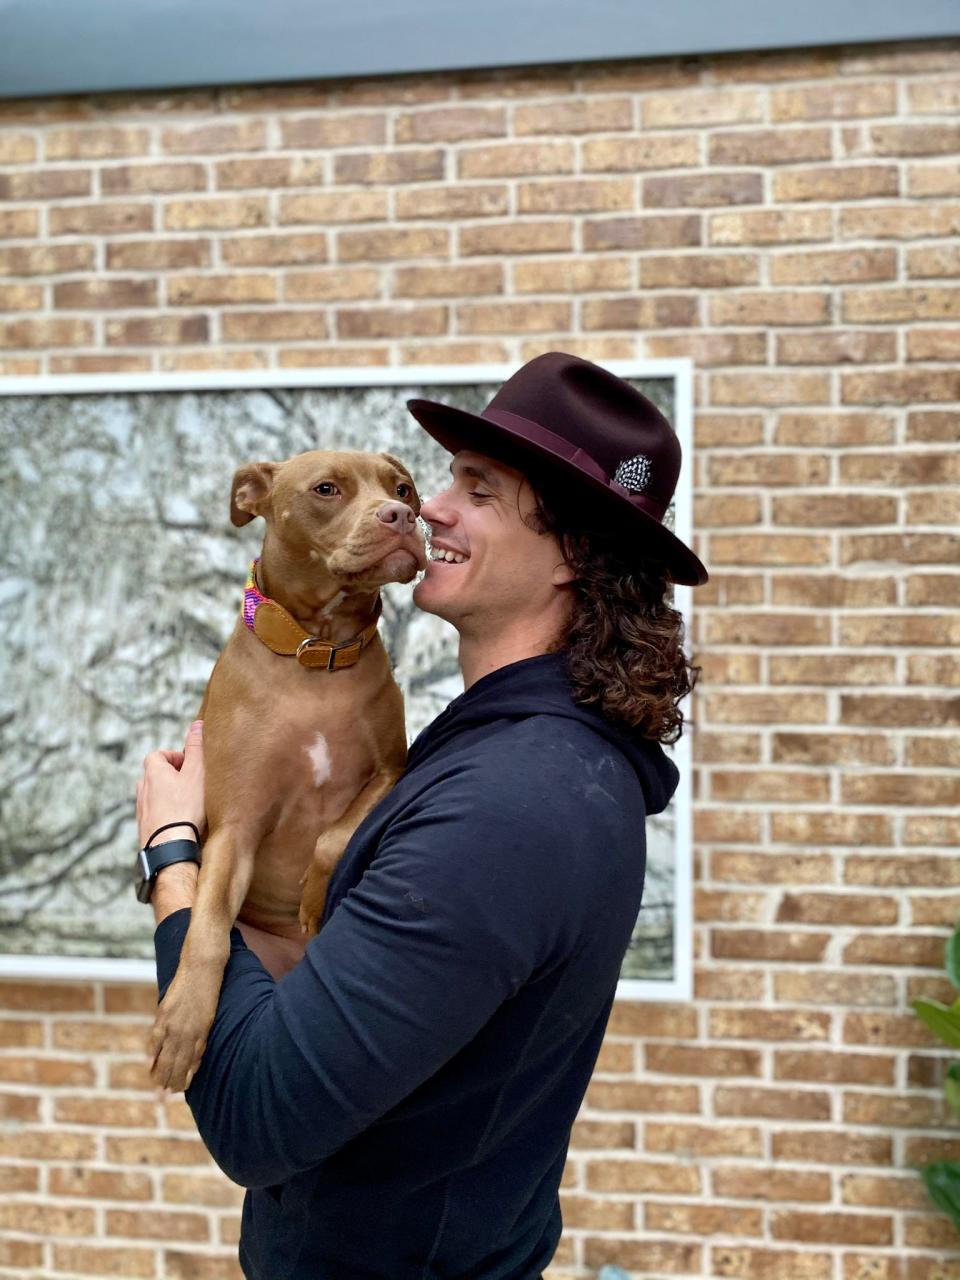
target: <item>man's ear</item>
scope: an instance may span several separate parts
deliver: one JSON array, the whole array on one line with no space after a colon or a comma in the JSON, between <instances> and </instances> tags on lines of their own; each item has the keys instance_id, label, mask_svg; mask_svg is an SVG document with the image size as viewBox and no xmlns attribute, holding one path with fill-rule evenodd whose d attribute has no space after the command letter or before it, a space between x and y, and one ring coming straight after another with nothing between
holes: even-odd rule
<instances>
[{"instance_id":1,"label":"man's ear","mask_svg":"<svg viewBox=\"0 0 960 1280\"><path fill-rule=\"evenodd\" d=\"M273 462L250 463L235 471L232 484L230 508L230 519L234 526L239 527L246 525L257 515L262 515L261 505L271 494L276 474L282 464Z\"/></svg>"},{"instance_id":2,"label":"man's ear","mask_svg":"<svg viewBox=\"0 0 960 1280\"><path fill-rule=\"evenodd\" d=\"M559 547L562 557L554 567L552 575L552 584L558 586L565 586L576 580L576 575L575 571L568 561L568 556L573 552L568 538L564 536L560 541Z\"/></svg>"}]
</instances>

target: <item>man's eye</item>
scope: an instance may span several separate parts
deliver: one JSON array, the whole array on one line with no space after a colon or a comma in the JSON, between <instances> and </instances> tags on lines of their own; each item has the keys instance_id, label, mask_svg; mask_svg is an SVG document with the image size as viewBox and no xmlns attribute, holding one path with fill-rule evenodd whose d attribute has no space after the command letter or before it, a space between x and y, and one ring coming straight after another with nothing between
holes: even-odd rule
<instances>
[{"instance_id":1,"label":"man's eye","mask_svg":"<svg viewBox=\"0 0 960 1280\"><path fill-rule=\"evenodd\" d=\"M338 495L341 492L333 482L322 482L313 487L315 492L324 497L330 497Z\"/></svg>"},{"instance_id":2,"label":"man's eye","mask_svg":"<svg viewBox=\"0 0 960 1280\"><path fill-rule=\"evenodd\" d=\"M402 499L408 498L412 493L412 489L411 485L405 483L397 484L396 492L398 497Z\"/></svg>"},{"instance_id":3,"label":"man's eye","mask_svg":"<svg viewBox=\"0 0 960 1280\"><path fill-rule=\"evenodd\" d=\"M474 490L472 491L468 491L469 496L482 499L490 497L490 495L480 491Z\"/></svg>"}]
</instances>

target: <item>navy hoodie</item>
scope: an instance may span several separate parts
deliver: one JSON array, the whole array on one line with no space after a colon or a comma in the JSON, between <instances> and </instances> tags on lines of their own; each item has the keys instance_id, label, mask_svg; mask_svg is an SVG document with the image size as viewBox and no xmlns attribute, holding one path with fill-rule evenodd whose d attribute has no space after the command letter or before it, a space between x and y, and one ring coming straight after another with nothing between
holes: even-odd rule
<instances>
[{"instance_id":1,"label":"navy hoodie","mask_svg":"<svg viewBox=\"0 0 960 1280\"><path fill-rule=\"evenodd\" d=\"M573 702L561 655L543 655L499 668L460 696L416 739L400 782L355 832L331 881L321 928L295 969L275 983L234 927L218 1010L200 1068L185 1095L201 1137L225 1175L246 1189L238 1259L248 1280L536 1280L553 1255L562 1230L558 1195L570 1134L601 1045L624 954L640 907L645 865L644 816L664 809L677 785L677 769L659 746ZM160 999L174 975L191 913L185 908L168 916L155 931Z\"/></svg>"}]
</instances>

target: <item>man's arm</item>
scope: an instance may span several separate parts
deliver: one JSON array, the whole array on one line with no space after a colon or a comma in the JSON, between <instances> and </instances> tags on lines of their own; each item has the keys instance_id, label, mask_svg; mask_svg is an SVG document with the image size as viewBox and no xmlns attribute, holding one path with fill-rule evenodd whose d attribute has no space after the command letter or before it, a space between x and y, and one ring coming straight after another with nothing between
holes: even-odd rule
<instances>
[{"instance_id":1,"label":"man's arm","mask_svg":"<svg viewBox=\"0 0 960 1280\"><path fill-rule=\"evenodd\" d=\"M444 783L442 805L425 806L415 820L399 820L382 841L374 863L310 943L303 960L277 985L234 931L217 1014L200 1067L186 1094L202 1139L228 1177L247 1188L275 1185L322 1161L401 1102L473 1038L504 1001L564 947L558 933L570 884L554 873L557 833L548 823L491 801L478 807L475 781L465 777L458 786ZM175 971L190 915L181 909L166 917L155 932L161 995Z\"/></svg>"}]
</instances>

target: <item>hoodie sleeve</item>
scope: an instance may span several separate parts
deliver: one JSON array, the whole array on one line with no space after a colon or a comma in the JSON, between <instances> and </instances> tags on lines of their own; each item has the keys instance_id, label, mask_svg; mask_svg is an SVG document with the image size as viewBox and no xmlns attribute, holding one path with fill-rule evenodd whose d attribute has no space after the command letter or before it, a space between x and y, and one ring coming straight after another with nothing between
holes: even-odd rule
<instances>
[{"instance_id":1,"label":"hoodie sleeve","mask_svg":"<svg viewBox=\"0 0 960 1280\"><path fill-rule=\"evenodd\" d=\"M202 1062L186 1094L199 1132L216 1162L232 1181L249 1188L272 1186L318 1164L402 1101L470 1041L500 1006L532 975L552 964L563 947L561 916L578 887L557 872L556 847L571 835L541 818L515 781L513 793L478 807L476 785L447 779L432 801L391 825L365 875L340 903L293 970L275 983L235 928L217 1013ZM175 971L190 915L186 908L164 919L155 935L161 998Z\"/></svg>"}]
</instances>

